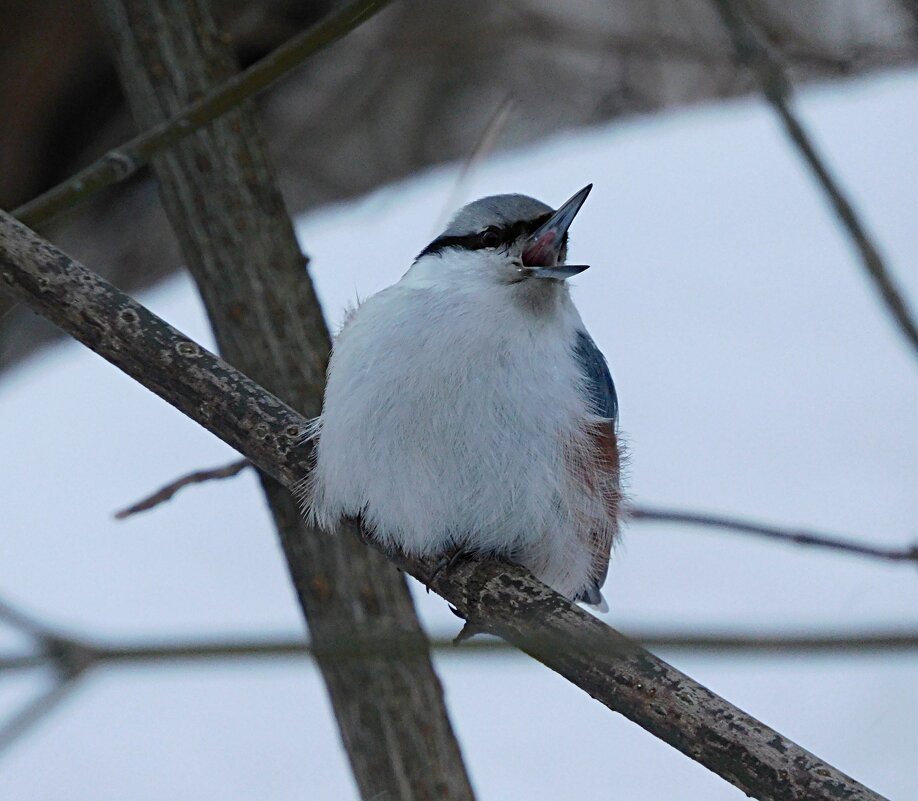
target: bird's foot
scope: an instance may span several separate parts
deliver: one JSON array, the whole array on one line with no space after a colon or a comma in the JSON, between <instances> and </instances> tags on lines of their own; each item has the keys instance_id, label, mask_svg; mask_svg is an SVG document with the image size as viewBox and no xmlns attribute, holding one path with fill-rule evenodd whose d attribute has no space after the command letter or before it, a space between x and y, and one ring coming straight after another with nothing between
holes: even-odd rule
<instances>
[{"instance_id":1,"label":"bird's foot","mask_svg":"<svg viewBox=\"0 0 918 801\"><path fill-rule=\"evenodd\" d=\"M461 560L474 558L480 556L460 546L457 547L443 555L428 578L426 583L428 594L430 590L430 585L438 574L444 570L448 570L455 566ZM453 645L459 645L477 634L485 634L489 633L487 628L473 621L465 614L451 604L448 605L449 610L457 617L464 621L464 625L458 634L453 640Z\"/></svg>"},{"instance_id":2,"label":"bird's foot","mask_svg":"<svg viewBox=\"0 0 918 801\"><path fill-rule=\"evenodd\" d=\"M451 569L461 560L470 558L473 555L462 546L456 546L455 548L445 553L436 564L434 569L426 579L425 584L428 595L431 590L431 585L434 580L442 571Z\"/></svg>"}]
</instances>

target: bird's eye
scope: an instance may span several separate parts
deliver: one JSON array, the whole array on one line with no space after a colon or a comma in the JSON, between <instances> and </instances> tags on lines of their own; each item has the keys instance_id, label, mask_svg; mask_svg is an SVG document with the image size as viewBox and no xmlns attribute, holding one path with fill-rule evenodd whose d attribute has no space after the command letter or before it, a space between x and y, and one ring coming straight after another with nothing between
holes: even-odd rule
<instances>
[{"instance_id":1,"label":"bird's eye","mask_svg":"<svg viewBox=\"0 0 918 801\"><path fill-rule=\"evenodd\" d=\"M496 247L502 243L502 236L500 230L496 228L489 228L479 234L480 241L483 247L490 248Z\"/></svg>"}]
</instances>

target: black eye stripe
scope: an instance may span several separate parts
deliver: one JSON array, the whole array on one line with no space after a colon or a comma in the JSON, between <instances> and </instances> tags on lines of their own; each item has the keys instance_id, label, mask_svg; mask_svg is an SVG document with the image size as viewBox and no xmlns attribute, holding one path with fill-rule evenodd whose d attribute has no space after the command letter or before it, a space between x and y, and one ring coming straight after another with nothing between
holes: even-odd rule
<instances>
[{"instance_id":1,"label":"black eye stripe","mask_svg":"<svg viewBox=\"0 0 918 801\"><path fill-rule=\"evenodd\" d=\"M439 253L448 248L455 247L471 250L475 250L506 245L515 241L521 236L530 234L550 218L553 212L548 212L532 220L518 222L511 225L499 226L493 226L477 233L459 236L443 236L436 239L417 255L417 259L432 253ZM490 243L492 232L498 233L500 237L499 243ZM488 242L483 241L485 234L488 234Z\"/></svg>"}]
</instances>

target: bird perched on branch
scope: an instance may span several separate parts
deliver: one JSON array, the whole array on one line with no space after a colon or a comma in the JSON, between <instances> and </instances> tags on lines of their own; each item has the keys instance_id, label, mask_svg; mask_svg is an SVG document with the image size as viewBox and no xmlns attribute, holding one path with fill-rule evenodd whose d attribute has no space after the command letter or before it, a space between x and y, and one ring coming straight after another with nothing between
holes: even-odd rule
<instances>
[{"instance_id":1,"label":"bird perched on branch","mask_svg":"<svg viewBox=\"0 0 918 801\"><path fill-rule=\"evenodd\" d=\"M556 210L528 196L510 194L483 198L462 208L443 233L424 248L401 281L366 300L351 314L335 341L329 367L322 415L314 422L316 464L302 491L305 509L312 522L331 530L343 516L360 516L368 532L386 546L419 555L482 554L511 559L530 569L537 578L572 599L604 607L601 592L622 509L616 392L605 360L589 335L571 299L566 279L588 268L566 263L569 226L591 190L589 185Z\"/></svg>"}]
</instances>

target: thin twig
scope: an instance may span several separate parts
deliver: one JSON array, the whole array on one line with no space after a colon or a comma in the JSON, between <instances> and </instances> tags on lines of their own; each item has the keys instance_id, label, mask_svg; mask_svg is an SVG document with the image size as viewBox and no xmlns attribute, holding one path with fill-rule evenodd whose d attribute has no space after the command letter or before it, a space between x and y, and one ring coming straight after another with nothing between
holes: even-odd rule
<instances>
[{"instance_id":1,"label":"thin twig","mask_svg":"<svg viewBox=\"0 0 918 801\"><path fill-rule=\"evenodd\" d=\"M285 43L199 100L186 106L180 113L112 150L73 176L15 210L13 215L32 228L48 220L60 212L85 200L103 188L125 180L147 164L153 154L176 143L218 117L269 87L312 55L338 40L385 7L391 0L355 0L344 7L327 15L315 25Z\"/></svg>"},{"instance_id":2,"label":"thin twig","mask_svg":"<svg viewBox=\"0 0 918 801\"><path fill-rule=\"evenodd\" d=\"M76 678L55 681L47 690L28 702L0 727L0 755L4 752L58 706L75 687L77 683Z\"/></svg>"},{"instance_id":3,"label":"thin twig","mask_svg":"<svg viewBox=\"0 0 918 801\"><path fill-rule=\"evenodd\" d=\"M0 621L17 630L33 640L36 651L29 654L0 656L0 669L16 670L50 664L56 667L60 676L66 679L80 674L91 665L95 657L96 649L68 635L63 634L0 598Z\"/></svg>"},{"instance_id":4,"label":"thin twig","mask_svg":"<svg viewBox=\"0 0 918 801\"><path fill-rule=\"evenodd\" d=\"M629 640L648 648L726 655L733 653L855 653L918 650L918 630L890 630L883 631L777 634L760 634L736 632L714 632L702 634L687 632L629 632ZM150 644L142 646L105 647L99 650L96 663L147 661L202 660L265 657L310 656L314 653L309 644L299 639L268 640L253 638L232 642L210 641ZM414 638L387 638L383 640L357 636L352 632L346 632L324 648L338 656L370 658L383 654L409 654L424 646ZM436 637L429 640L430 649L453 655L465 655L518 650L504 640L487 637L456 642L453 637Z\"/></svg>"},{"instance_id":5,"label":"thin twig","mask_svg":"<svg viewBox=\"0 0 918 801\"><path fill-rule=\"evenodd\" d=\"M646 648L718 656L738 654L769 655L783 654L798 655L834 654L857 655L882 652L905 652L918 650L918 630L892 630L778 633L662 631L629 631L629 640ZM139 643L113 643L90 645L84 642L75 643L75 647L90 654L83 664L87 667L133 664L203 662L262 658L314 657L314 647L301 638L240 637L236 639L194 640ZM382 655L412 656L428 646L411 637L379 639L346 631L322 647L323 653L340 658L372 659ZM489 637L461 640L442 636L429 639L429 648L449 656L473 656L485 653L518 652L516 647L503 640ZM32 655L0 657L0 672L58 664L53 654ZM551 642L532 639L526 643L530 646L551 647Z\"/></svg>"},{"instance_id":6,"label":"thin twig","mask_svg":"<svg viewBox=\"0 0 918 801\"><path fill-rule=\"evenodd\" d=\"M793 544L818 547L895 562L909 561L918 563L918 545L905 549L889 549L802 529L789 529L757 523L733 517L642 506L633 506L628 511L628 518L640 522L665 522L729 530Z\"/></svg>"},{"instance_id":7,"label":"thin twig","mask_svg":"<svg viewBox=\"0 0 918 801\"><path fill-rule=\"evenodd\" d=\"M233 640L198 640L128 644L89 645L84 641L66 644L86 656L81 670L73 673L70 662L60 662L54 653L0 656L0 672L52 666L60 677L48 690L29 702L0 728L0 755L56 707L73 687L77 678L89 667L121 667L137 665L171 667L177 665L246 659L314 658L315 652L311 645L299 638L252 638ZM876 653L912 652L918 649L918 631L891 631L779 634L708 633L635 633L631 640L656 649L682 651L703 656L728 656L736 654L771 657L793 655L862 655ZM358 638L349 633L323 646L324 655L344 659L372 659L382 655L411 656L428 647L413 637L398 639ZM518 649L504 640L490 637L467 640L440 637L430 640L429 647L445 656L477 656L493 654L519 654ZM627 640L612 645L616 656L624 657L633 646ZM532 641L530 647L546 647L552 644ZM553 647L564 647L560 640Z\"/></svg>"},{"instance_id":8,"label":"thin twig","mask_svg":"<svg viewBox=\"0 0 918 801\"><path fill-rule=\"evenodd\" d=\"M4 654L0 655L0 673L10 671L15 671L47 666L54 659L49 653L31 653L29 654Z\"/></svg>"},{"instance_id":9,"label":"thin twig","mask_svg":"<svg viewBox=\"0 0 918 801\"><path fill-rule=\"evenodd\" d=\"M0 621L28 635L43 645L54 636L50 629L31 615L23 612L15 606L0 598Z\"/></svg>"},{"instance_id":10,"label":"thin twig","mask_svg":"<svg viewBox=\"0 0 918 801\"><path fill-rule=\"evenodd\" d=\"M918 545L903 549L885 548L810 530L783 528L723 515L705 514L658 507L633 506L628 509L628 520L636 522L664 522L728 530L792 544L817 547L894 562L918 562ZM169 500L182 488L192 484L233 477L251 464L247 459L241 459L219 467L195 471L179 478L142 500L114 515L118 519L124 519L138 512L147 510Z\"/></svg>"},{"instance_id":11,"label":"thin twig","mask_svg":"<svg viewBox=\"0 0 918 801\"><path fill-rule=\"evenodd\" d=\"M897 325L918 356L918 326L905 298L862 222L818 151L813 141L790 105L791 85L779 60L767 46L734 0L714 0L721 17L731 36L738 59L755 73L764 97L777 113L788 136L812 172L828 198L840 222L860 255L863 266Z\"/></svg>"},{"instance_id":12,"label":"thin twig","mask_svg":"<svg viewBox=\"0 0 918 801\"><path fill-rule=\"evenodd\" d=\"M252 465L247 459L240 459L218 468L199 470L183 476L164 486L149 496L124 509L115 513L114 517L120 520L143 511L151 509L158 505L169 501L179 490L189 485L234 477L244 469Z\"/></svg>"}]
</instances>

